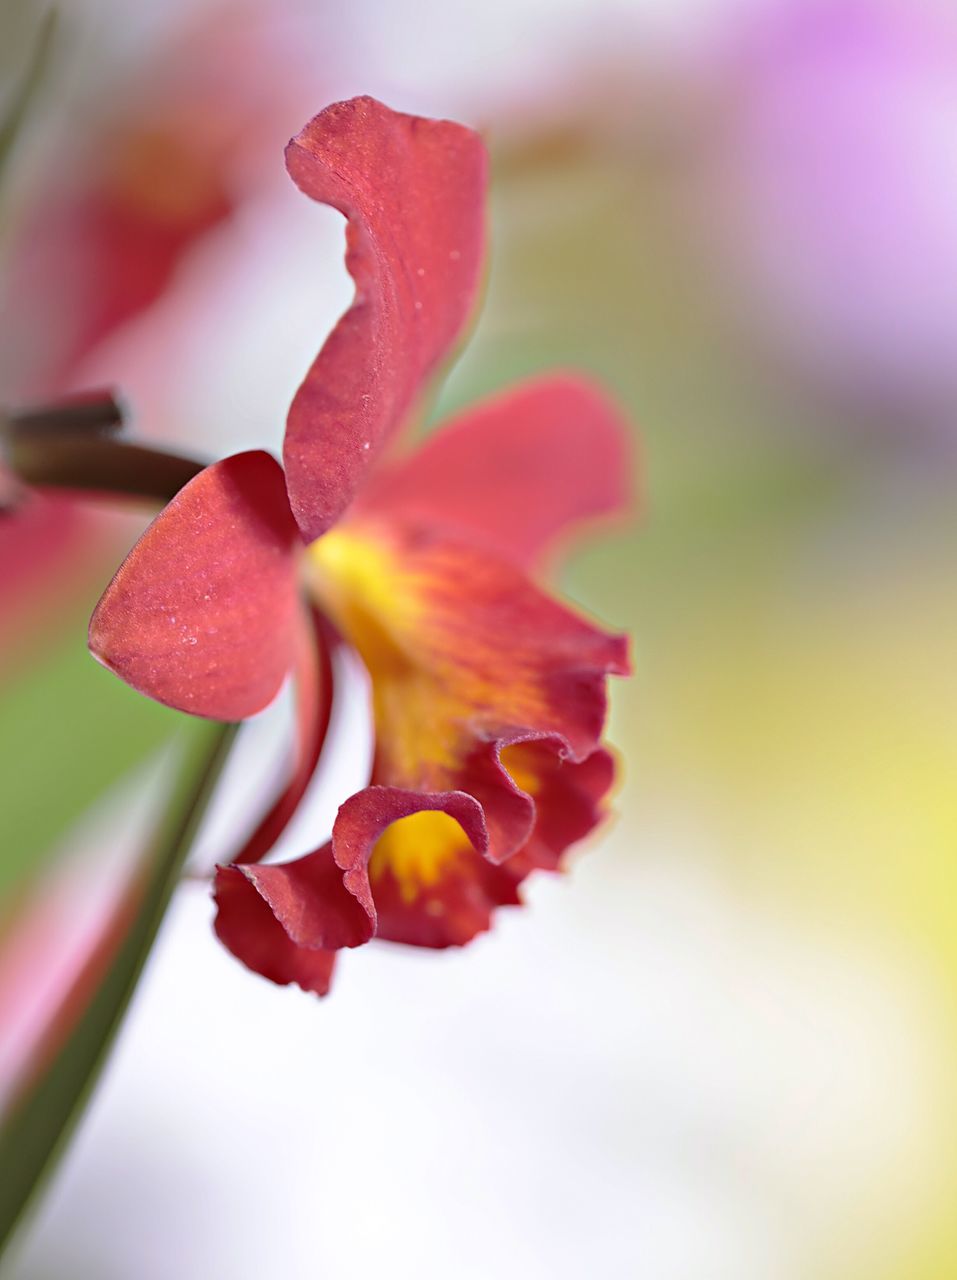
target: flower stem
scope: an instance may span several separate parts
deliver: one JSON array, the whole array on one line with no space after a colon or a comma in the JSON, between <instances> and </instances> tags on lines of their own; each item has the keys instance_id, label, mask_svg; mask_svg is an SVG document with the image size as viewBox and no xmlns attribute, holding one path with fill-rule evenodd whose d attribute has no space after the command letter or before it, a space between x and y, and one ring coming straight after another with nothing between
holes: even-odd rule
<instances>
[{"instance_id":1,"label":"flower stem","mask_svg":"<svg viewBox=\"0 0 957 1280\"><path fill-rule=\"evenodd\" d=\"M4 178L7 165L12 155L22 126L41 84L49 62L56 30L57 19L56 10L50 10L42 20L34 47L27 60L27 65L19 89L15 94L7 112L0 125L0 182Z\"/></svg>"},{"instance_id":2,"label":"flower stem","mask_svg":"<svg viewBox=\"0 0 957 1280\"><path fill-rule=\"evenodd\" d=\"M184 456L160 451L123 441L99 437L77 438L75 434L60 435L44 434L43 439L23 436L8 441L5 451L6 463L19 480L28 485L56 487L98 494L108 493L167 502L190 480L204 469L205 464Z\"/></svg>"},{"instance_id":3,"label":"flower stem","mask_svg":"<svg viewBox=\"0 0 957 1280\"><path fill-rule=\"evenodd\" d=\"M14 479L28 486L59 487L99 494L108 493L166 503L206 465L191 458L112 438L123 426L123 410L112 392L98 392L39 407L0 414L0 457ZM13 506L24 496L10 489L2 505Z\"/></svg>"},{"instance_id":4,"label":"flower stem","mask_svg":"<svg viewBox=\"0 0 957 1280\"><path fill-rule=\"evenodd\" d=\"M14 439L22 436L29 437L84 435L114 432L122 428L125 416L122 405L111 390L97 390L55 402L20 410L8 410L0 419L0 434L6 439Z\"/></svg>"},{"instance_id":5,"label":"flower stem","mask_svg":"<svg viewBox=\"0 0 957 1280\"><path fill-rule=\"evenodd\" d=\"M94 1086L139 979L239 726L205 723L191 735L174 793L164 810L164 823L140 874L122 902L95 953L76 977L60 1008L64 1027L54 1048L47 1053L0 1126L0 1252L6 1246L25 1209L63 1151Z\"/></svg>"}]
</instances>

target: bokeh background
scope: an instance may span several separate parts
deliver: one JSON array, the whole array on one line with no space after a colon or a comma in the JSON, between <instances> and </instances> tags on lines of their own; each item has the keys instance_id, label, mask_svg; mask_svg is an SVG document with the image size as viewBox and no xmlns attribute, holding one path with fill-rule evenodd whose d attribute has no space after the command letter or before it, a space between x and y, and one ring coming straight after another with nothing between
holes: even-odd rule
<instances>
[{"instance_id":1,"label":"bokeh background","mask_svg":"<svg viewBox=\"0 0 957 1280\"><path fill-rule=\"evenodd\" d=\"M527 0L450 5L433 0L224 0L203 4L76 0L62 7L46 77L2 179L0 400L11 405L72 388L119 385L142 436L212 457L255 444L278 448L290 394L349 296L340 218L303 200L282 173L282 143L325 103L358 92L484 128L493 155L493 256L485 310L438 406L444 411L536 369L574 364L604 379L630 411L638 444L639 519L581 548L562 572L562 587L584 607L633 635L637 675L614 690L613 737L625 762L615 821L562 878L532 884L527 911L501 913L496 930L459 954L428 955L382 945L346 957L333 995L323 1003L248 975L213 940L205 885L182 886L95 1100L47 1195L0 1270L4 1280L259 1278L626 1276L649 1280L944 1280L957 1275L957 700L954 483L957 478L957 11L929 0ZM84 617L147 514L69 506L42 521L51 549L46 570L17 575L21 557L6 548L0 626L0 1064L10 1066L96 927L96 903L138 848L180 719L129 692L86 657ZM362 771L369 748L360 681L336 707L336 758L285 847L311 848ZM276 770L283 705L252 728L197 854L198 869L214 860L255 779ZM6 0L0 16L0 76L7 95L22 77L41 10ZM46 929L30 953L16 925L40 900Z\"/></svg>"}]
</instances>

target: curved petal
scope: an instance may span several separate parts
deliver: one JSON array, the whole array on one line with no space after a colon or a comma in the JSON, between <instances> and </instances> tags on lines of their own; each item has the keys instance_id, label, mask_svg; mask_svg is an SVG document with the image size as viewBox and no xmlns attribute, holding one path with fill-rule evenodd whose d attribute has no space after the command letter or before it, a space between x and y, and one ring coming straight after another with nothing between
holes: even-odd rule
<instances>
[{"instance_id":1,"label":"curved petal","mask_svg":"<svg viewBox=\"0 0 957 1280\"><path fill-rule=\"evenodd\" d=\"M258 862L273 848L294 815L311 781L319 762L330 722L333 694L333 677L331 650L335 640L331 629L315 611L309 611L311 616L300 627L299 655L295 664L296 708L296 740L291 772L285 787L232 861L237 864Z\"/></svg>"},{"instance_id":2,"label":"curved petal","mask_svg":"<svg viewBox=\"0 0 957 1280\"><path fill-rule=\"evenodd\" d=\"M611 757L598 745L605 717L605 676L628 669L624 638L608 635L542 594L515 566L467 543L438 538L420 529L354 521L342 526L310 548L308 563L315 592L340 631L357 648L371 675L377 744L372 786L348 800L339 811L329 845L289 865L232 867L219 872L218 883L234 884L240 875L269 908L268 935L277 921L293 945L312 952L359 946L374 936L433 948L461 945L489 926L496 906L519 903L519 882L537 867L557 869L562 850L596 826L612 775Z\"/></svg>"},{"instance_id":3,"label":"curved petal","mask_svg":"<svg viewBox=\"0 0 957 1280\"><path fill-rule=\"evenodd\" d=\"M217 720L238 721L264 708L275 695L296 657L298 607L295 560L298 537L286 497L281 467L267 453L256 451L232 456L205 469L179 492L141 537L110 583L91 618L89 644L94 656L138 691L180 710Z\"/></svg>"},{"instance_id":4,"label":"curved petal","mask_svg":"<svg viewBox=\"0 0 957 1280\"><path fill-rule=\"evenodd\" d=\"M470 545L398 525L362 525L357 518L328 535L308 552L314 587L340 629L359 651L371 675L376 738L372 793L385 787L432 797L464 793L481 813L487 838L480 843L466 829L471 855L449 825L419 816L402 838L381 828L373 866L394 907L389 916L393 937L429 936L429 945L450 945L487 926L491 906L515 898L507 880L484 869L487 864L504 865L517 882L511 860L522 853L526 873L535 865L554 866L562 848L591 829L598 817L597 802L612 779L599 743L606 714L605 676L627 670L626 645L542 594L516 567ZM341 853L339 823L332 836L335 858L358 897L361 859ZM427 929L400 924L399 903L413 900L434 917ZM359 846L362 857L370 857L367 825ZM372 896L378 906L378 889L373 876Z\"/></svg>"},{"instance_id":5,"label":"curved petal","mask_svg":"<svg viewBox=\"0 0 957 1280\"><path fill-rule=\"evenodd\" d=\"M219 902L223 887L234 891L238 875L254 888L294 945L311 950L356 947L368 942L376 930L376 913L366 869L375 843L393 822L425 810L447 814L479 852L488 846L481 808L474 799L461 793L425 794L374 786L354 795L341 806L334 825L332 840L315 852L284 864L217 868L216 895Z\"/></svg>"},{"instance_id":6,"label":"curved petal","mask_svg":"<svg viewBox=\"0 0 957 1280\"><path fill-rule=\"evenodd\" d=\"M605 632L546 595L516 567L465 541L447 538L420 527L355 520L336 529L308 549L307 567L316 597L363 659L371 676L377 739L376 779L390 784L437 791L449 789L449 781L482 744L548 737L561 741L563 755L580 760L597 748L606 712L605 676L628 671L626 639Z\"/></svg>"},{"instance_id":7,"label":"curved petal","mask_svg":"<svg viewBox=\"0 0 957 1280\"><path fill-rule=\"evenodd\" d=\"M293 942L254 885L237 868L221 868L217 871L214 894L217 908L214 928L220 940L247 967L278 984L297 984L304 990L323 997L329 992L336 952L302 947Z\"/></svg>"},{"instance_id":8,"label":"curved petal","mask_svg":"<svg viewBox=\"0 0 957 1280\"><path fill-rule=\"evenodd\" d=\"M602 746L579 763L564 759L548 741L522 743L506 748L502 753L503 763L517 783L535 799L535 823L529 838L522 848L507 864L510 873L520 878L534 870L559 871L561 867L562 856L569 847L587 837L606 816L605 800L615 778L615 761L611 752Z\"/></svg>"},{"instance_id":9,"label":"curved petal","mask_svg":"<svg viewBox=\"0 0 957 1280\"><path fill-rule=\"evenodd\" d=\"M368 903L361 903L346 889L342 872L333 859L330 843L315 852L286 863L218 867L215 876L215 898L220 905L227 889L239 894L239 881L253 888L293 944L311 950L335 950L362 945L372 936L375 926L374 908Z\"/></svg>"},{"instance_id":10,"label":"curved petal","mask_svg":"<svg viewBox=\"0 0 957 1280\"><path fill-rule=\"evenodd\" d=\"M425 382L451 350L473 311L484 259L487 156L479 135L457 124L404 115L364 96L326 108L288 145L287 170L305 194L342 212L348 220L347 266L356 284L355 299L321 350L294 399L288 417L284 454L291 504L305 540L312 541L333 524L347 507L383 442L413 409Z\"/></svg>"},{"instance_id":11,"label":"curved petal","mask_svg":"<svg viewBox=\"0 0 957 1280\"><path fill-rule=\"evenodd\" d=\"M459 832L461 839L479 855L487 854L489 845L488 832L482 807L472 796L459 791L432 793L375 785L353 796L341 806L334 825L331 846L333 859L342 872L343 884L365 908L375 926L376 910L369 879L369 862L377 843L386 836L392 824L429 816L435 819L443 819Z\"/></svg>"},{"instance_id":12,"label":"curved petal","mask_svg":"<svg viewBox=\"0 0 957 1280\"><path fill-rule=\"evenodd\" d=\"M376 893L382 887L388 907L390 887L397 883L387 845L397 832L401 841L409 833L406 824L424 820L441 821L455 834L456 856L460 850L485 867L490 885L498 878L503 887L483 898L460 878L457 895L445 891L441 905L432 912L434 928L411 940L423 945L438 947L464 943L489 924L491 907L498 901L518 902L513 879L481 858L488 844L481 807L472 797L459 793L427 794L373 786L351 797L339 810L331 842L304 858L276 866L217 868L214 894L217 905L216 932L224 943L246 965L279 984L294 983L324 995L329 986L324 964L337 948L361 946L375 934L377 922L369 875L376 876ZM316 966L327 980L324 990L308 985ZM436 870L448 884L448 860L445 849L436 848L443 862ZM431 851L419 849L418 858L428 861Z\"/></svg>"},{"instance_id":13,"label":"curved petal","mask_svg":"<svg viewBox=\"0 0 957 1280\"><path fill-rule=\"evenodd\" d=\"M378 840L371 854L368 874L378 913L377 937L395 942L432 948L460 947L491 927L494 909L502 905L520 905L518 886L521 877L513 874L511 864L495 865L469 842L461 828L443 814L424 811L395 822Z\"/></svg>"},{"instance_id":14,"label":"curved petal","mask_svg":"<svg viewBox=\"0 0 957 1280\"><path fill-rule=\"evenodd\" d=\"M556 538L581 522L625 510L631 499L630 433L623 417L602 391L582 377L571 374L556 374L528 381L487 400L452 419L409 456L379 470L357 500L356 516L365 513L427 524L477 539L496 553L521 564L533 564Z\"/></svg>"},{"instance_id":15,"label":"curved petal","mask_svg":"<svg viewBox=\"0 0 957 1280\"><path fill-rule=\"evenodd\" d=\"M460 947L491 927L494 910L503 905L520 905L519 884L535 869L559 870L561 852L592 831L605 814L601 803L613 780L613 758L602 748L580 763L563 760L552 741L529 741L506 747L501 754L511 773L535 798L533 827L520 851L500 866L490 860L483 811L474 797L458 792L438 796L373 786L346 801L336 822L332 842L295 863L243 872L233 866L217 872L217 930L230 949L251 968L279 983L303 982L297 972L333 952L321 948L358 945L372 938L432 948Z\"/></svg>"},{"instance_id":16,"label":"curved petal","mask_svg":"<svg viewBox=\"0 0 957 1280\"><path fill-rule=\"evenodd\" d=\"M394 823L379 839L369 861L369 877L378 917L376 936L385 940L435 948L463 945L491 927L494 910L503 905L520 905L519 885L535 869L558 871L563 851L590 833L605 815L601 801L612 784L614 767L610 753L601 748L579 764L562 758L554 743L543 739L510 745L501 752L502 760L521 787L534 798L534 823L523 848L498 866L465 838L463 831L442 814L421 813Z\"/></svg>"}]
</instances>

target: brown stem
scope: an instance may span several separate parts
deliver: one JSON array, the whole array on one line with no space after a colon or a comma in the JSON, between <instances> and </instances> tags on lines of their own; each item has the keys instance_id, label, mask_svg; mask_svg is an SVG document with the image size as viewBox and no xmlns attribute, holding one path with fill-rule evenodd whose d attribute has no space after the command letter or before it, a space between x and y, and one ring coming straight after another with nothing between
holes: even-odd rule
<instances>
[{"instance_id":1,"label":"brown stem","mask_svg":"<svg viewBox=\"0 0 957 1280\"><path fill-rule=\"evenodd\" d=\"M201 461L113 438L123 425L125 413L113 392L98 390L49 404L20 410L0 411L0 509L16 507L24 498L23 486L58 487L98 494L108 493L167 502L206 465Z\"/></svg>"},{"instance_id":2,"label":"brown stem","mask_svg":"<svg viewBox=\"0 0 957 1280\"><path fill-rule=\"evenodd\" d=\"M33 437L102 434L113 434L122 428L125 416L120 402L112 391L97 390L50 404L19 410L9 410L0 416L0 436L7 440L26 435Z\"/></svg>"},{"instance_id":3,"label":"brown stem","mask_svg":"<svg viewBox=\"0 0 957 1280\"><path fill-rule=\"evenodd\" d=\"M205 468L206 464L190 458L100 436L84 437L71 432L64 435L44 432L37 436L17 432L5 442L5 462L17 478L27 485L59 487L96 493L112 493L167 502L190 480Z\"/></svg>"}]
</instances>

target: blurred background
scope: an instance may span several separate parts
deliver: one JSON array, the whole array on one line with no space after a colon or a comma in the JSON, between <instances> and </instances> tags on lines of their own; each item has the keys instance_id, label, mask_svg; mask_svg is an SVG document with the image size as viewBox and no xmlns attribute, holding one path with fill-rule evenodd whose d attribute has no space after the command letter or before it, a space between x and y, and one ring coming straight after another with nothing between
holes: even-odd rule
<instances>
[{"instance_id":1,"label":"blurred background","mask_svg":"<svg viewBox=\"0 0 957 1280\"><path fill-rule=\"evenodd\" d=\"M253 444L279 449L287 404L303 372L348 299L341 218L302 199L282 171L283 142L328 101L366 91L401 109L457 118L485 130L493 157L491 273L484 312L443 394L440 412L556 363L590 369L628 406L640 448L641 518L577 552L560 585L585 608L634 636L636 676L614 688L613 738L625 762L615 821L560 879L532 883L526 912L501 912L495 931L460 953L428 954L383 945L348 955L325 1003L249 975L213 940L205 885L181 887L104 1078L50 1190L0 1269L3 1280L252 1277L635 1277L644 1280L944 1280L957 1275L957 600L953 578L957 465L957 10L925 0L515 0L508 3L74 0L63 7L35 104L1 173L0 402L14 405L82 387L120 386L142 436L212 458ZM0 678L0 1066L9 1070L96 921L94 899L132 849L178 717L132 694L87 658L84 622L112 567L148 517L46 499L1 555ZM337 802L360 782L368 738L359 688L336 712L341 761L290 838L293 853L317 842ZM25 0L5 0L0 13L0 78L10 102L28 65L42 11ZM246 772L273 758L282 706L256 726ZM240 802L233 781L202 844L208 862ZM16 923L40 901L45 928L24 941Z\"/></svg>"}]
</instances>

